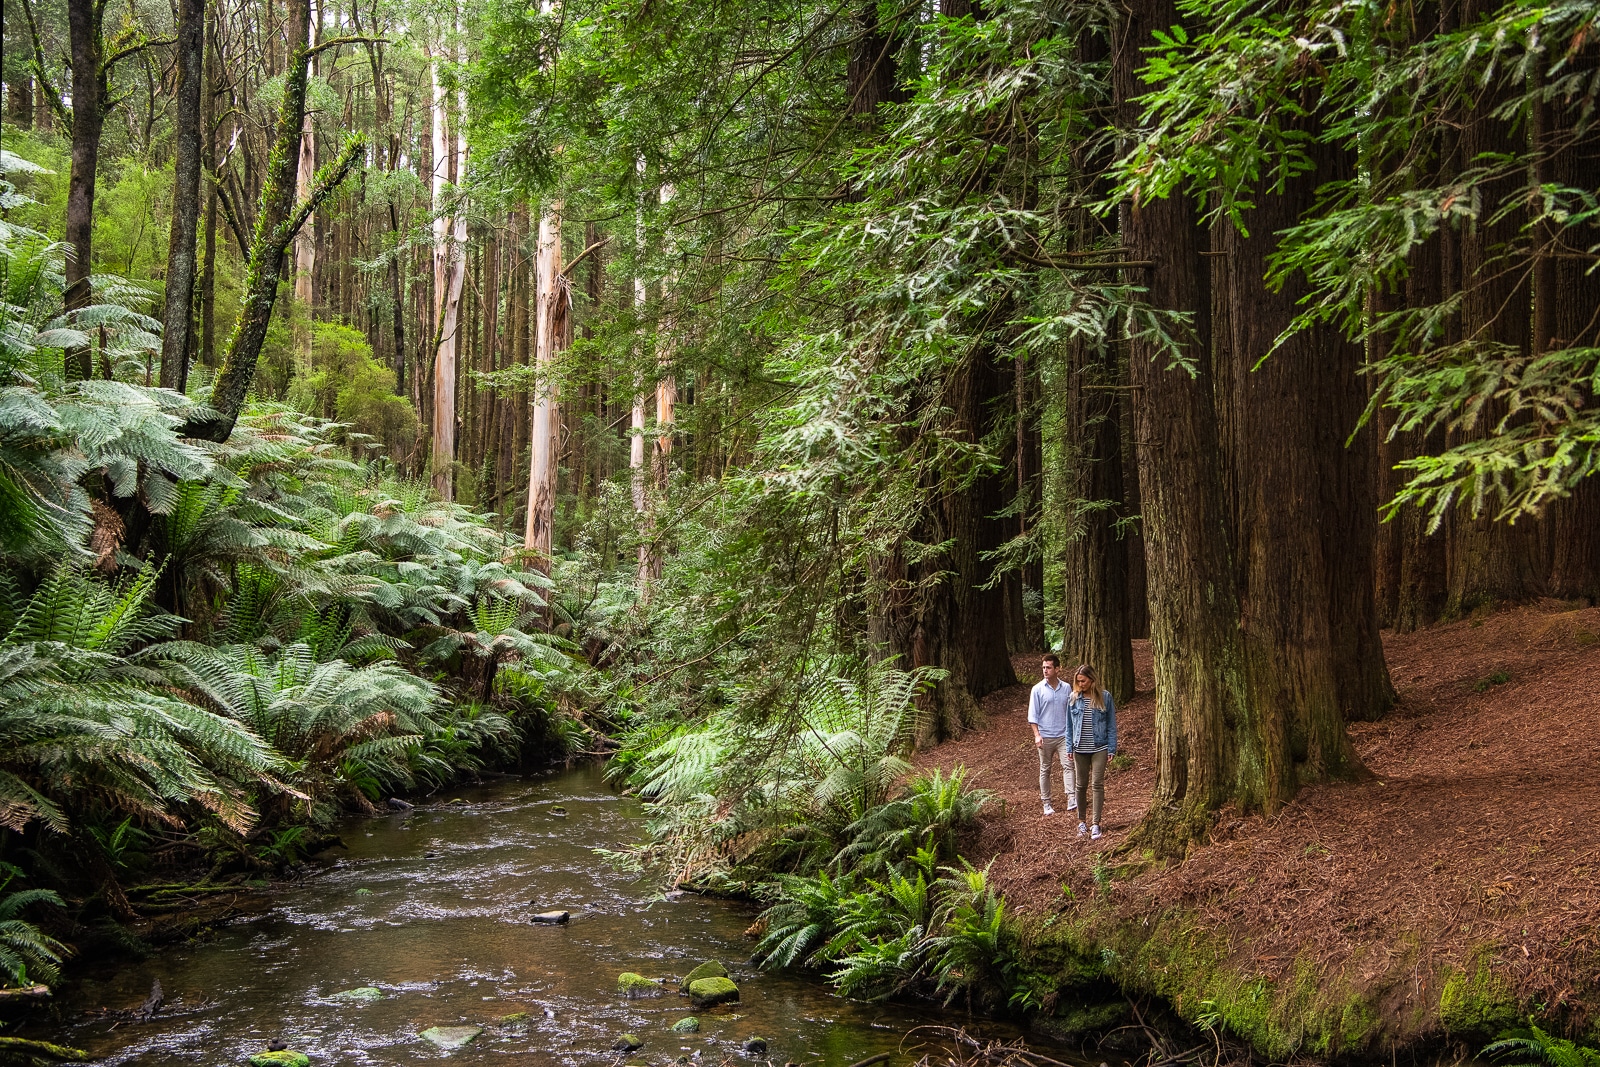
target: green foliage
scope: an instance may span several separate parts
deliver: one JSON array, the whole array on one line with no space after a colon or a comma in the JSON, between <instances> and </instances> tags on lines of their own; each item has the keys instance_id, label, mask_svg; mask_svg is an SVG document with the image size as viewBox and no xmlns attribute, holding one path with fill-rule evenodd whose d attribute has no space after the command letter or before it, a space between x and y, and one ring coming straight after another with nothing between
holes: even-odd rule
<instances>
[{"instance_id":1,"label":"green foliage","mask_svg":"<svg viewBox=\"0 0 1600 1067\"><path fill-rule=\"evenodd\" d=\"M813 869L834 855L845 841L848 828L884 802L896 781L912 770L906 761L920 716L914 700L938 675L925 669L907 673L883 663L866 671L860 681L826 674L797 693L792 720L778 720L754 728L727 714L696 724L670 724L646 718L632 726L625 744L639 754L625 773L649 801L655 857L671 866L681 879L718 873L759 853L774 863L784 861ZM724 806L718 796L735 796L743 799Z\"/></svg>"},{"instance_id":2,"label":"green foliage","mask_svg":"<svg viewBox=\"0 0 1600 1067\"><path fill-rule=\"evenodd\" d=\"M1550 1034L1530 1022L1528 1028L1509 1031L1501 1034L1499 1039L1486 1046L1480 1053L1507 1067L1600 1067L1600 1049L1586 1046Z\"/></svg>"},{"instance_id":3,"label":"green foliage","mask_svg":"<svg viewBox=\"0 0 1600 1067\"><path fill-rule=\"evenodd\" d=\"M312 343L308 365L297 368L287 395L288 402L302 411L344 425L353 442L369 439L389 455L408 453L417 439L419 420L408 399L395 393L395 372L377 361L364 334L354 329L333 323L317 322L308 325Z\"/></svg>"},{"instance_id":4,"label":"green foliage","mask_svg":"<svg viewBox=\"0 0 1600 1067\"><path fill-rule=\"evenodd\" d=\"M63 907L58 893L44 889L10 890L11 883L22 876L22 870L13 864L0 862L0 955L0 972L9 986L24 986L35 982L52 983L58 978L58 966L69 952L67 946L45 934L22 917L28 910L42 904Z\"/></svg>"},{"instance_id":5,"label":"green foliage","mask_svg":"<svg viewBox=\"0 0 1600 1067\"><path fill-rule=\"evenodd\" d=\"M879 999L924 986L950 1004L958 995L985 1009L999 1006L1013 993L1016 951L1005 924L1005 906L988 884L987 873L962 861L959 867L944 867L940 878L929 882L934 856L921 851L903 871L891 870L883 881L851 875L780 876L773 887L778 899L760 917L766 930L754 953L765 967L807 966L829 968L828 979L843 995Z\"/></svg>"},{"instance_id":6,"label":"green foliage","mask_svg":"<svg viewBox=\"0 0 1600 1067\"><path fill-rule=\"evenodd\" d=\"M150 655L170 664L173 676L217 711L247 726L287 760L290 767L285 779L298 794L319 802L339 795L342 769L347 767L389 789L413 784L418 768L432 769L441 762L424 747L430 734L444 734L437 691L430 683L389 662L356 668L340 658L319 662L309 645L297 642L273 654L248 645L207 646L189 642L171 642L153 648Z\"/></svg>"},{"instance_id":7,"label":"green foliage","mask_svg":"<svg viewBox=\"0 0 1600 1067\"><path fill-rule=\"evenodd\" d=\"M844 995L881 998L924 985L948 1003L960 995L987 1008L996 1006L1012 992L1015 951L1005 927L1005 907L987 883L987 874L960 859L959 866L939 866L940 858L952 848L954 835L975 817L990 795L966 787L964 769L947 777L937 771L911 779L899 797L867 810L848 830L853 835L826 866L813 876L780 875L769 889L776 899L760 917L765 929L755 955L766 967L808 966L829 968L829 979ZM937 867L943 874L930 882Z\"/></svg>"},{"instance_id":8,"label":"green foliage","mask_svg":"<svg viewBox=\"0 0 1600 1067\"><path fill-rule=\"evenodd\" d=\"M1592 186L1569 187L1544 175L1564 138L1469 157L1454 151L1462 115L1482 115L1524 124L1540 109L1545 128L1583 131L1593 122L1592 76L1579 56L1597 30L1592 5L1514 2L1485 8L1448 29L1393 17L1390 7L1373 3L1266 8L1241 0L1216 5L1195 0L1179 5L1195 32L1160 35L1147 65L1144 125L1116 167L1123 198L1153 197L1187 188L1239 226L1248 226L1254 199L1310 169L1315 152L1346 153L1360 160L1353 176L1326 183L1316 208L1284 233L1270 270L1275 285L1302 274L1312 287L1294 331L1331 321L1375 346L1373 414L1384 406L1392 434L1452 431L1450 447L1400 463L1409 478L1389 506L1427 509L1435 528L1456 505L1509 520L1537 514L1600 469L1600 428L1586 398L1600 366L1600 349L1568 336L1541 352L1473 328L1463 336L1451 326L1484 278L1463 280L1464 290L1377 311L1413 270L1415 256L1446 230L1466 234L1510 221L1516 234L1490 250L1493 277L1529 270L1548 243L1591 250L1600 203Z\"/></svg>"}]
</instances>

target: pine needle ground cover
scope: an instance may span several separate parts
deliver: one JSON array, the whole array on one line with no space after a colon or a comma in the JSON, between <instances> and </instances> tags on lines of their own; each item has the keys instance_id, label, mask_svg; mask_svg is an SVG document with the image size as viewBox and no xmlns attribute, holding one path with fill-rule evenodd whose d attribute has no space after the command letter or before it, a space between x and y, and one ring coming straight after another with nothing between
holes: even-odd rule
<instances>
[{"instance_id":1,"label":"pine needle ground cover","mask_svg":"<svg viewBox=\"0 0 1600 1067\"><path fill-rule=\"evenodd\" d=\"M1134 763L1107 776L1107 840L1080 843L1072 820L1039 814L1035 759L1023 724L1027 688L1011 687L988 698L985 727L923 754L924 766L963 766L1005 802L989 804L961 852L978 863L994 857L989 876L1012 910L1027 966L1063 986L1110 977L1128 991L1160 995L1189 1021L1219 1025L1271 1055L1381 1052L1391 1044L1463 1040L1474 1046L1534 1013L1578 1035L1600 1027L1600 795L1600 698L1591 684L1600 669L1600 611L1549 602L1461 620L1411 635L1386 635L1386 652L1401 701L1388 720L1351 726L1357 750L1375 776L1369 782L1316 786L1273 819L1221 814L1211 839L1180 863L1162 864L1119 847L1151 796L1153 707L1149 651L1137 642L1139 696L1118 711L1123 750ZM1019 674L1038 667L1019 657Z\"/></svg>"}]
</instances>

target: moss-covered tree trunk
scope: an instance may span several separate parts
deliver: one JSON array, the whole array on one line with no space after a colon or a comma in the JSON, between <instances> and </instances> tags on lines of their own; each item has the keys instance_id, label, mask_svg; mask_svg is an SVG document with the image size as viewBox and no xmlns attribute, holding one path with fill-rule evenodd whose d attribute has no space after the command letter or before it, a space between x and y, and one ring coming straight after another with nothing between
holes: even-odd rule
<instances>
[{"instance_id":1,"label":"moss-covered tree trunk","mask_svg":"<svg viewBox=\"0 0 1600 1067\"><path fill-rule=\"evenodd\" d=\"M296 205L296 193L309 64L312 52L309 42L310 0L290 0L286 25L290 58L265 180L261 194L239 316L210 399L211 414L191 419L181 431L182 436L220 442L229 437L248 397L282 277L285 252L312 213L327 199L361 159L366 145L360 137L350 138L337 158L318 174L308 199Z\"/></svg>"},{"instance_id":2,"label":"moss-covered tree trunk","mask_svg":"<svg viewBox=\"0 0 1600 1067\"><path fill-rule=\"evenodd\" d=\"M71 163L65 217L65 238L72 250L65 263L64 308L69 312L89 306L92 302L91 279L93 264L93 226L98 155L108 106L108 67L102 30L107 0L69 0L67 7L72 72L71 129ZM89 378L93 372L91 352L86 346L66 351L63 370L68 380Z\"/></svg>"}]
</instances>

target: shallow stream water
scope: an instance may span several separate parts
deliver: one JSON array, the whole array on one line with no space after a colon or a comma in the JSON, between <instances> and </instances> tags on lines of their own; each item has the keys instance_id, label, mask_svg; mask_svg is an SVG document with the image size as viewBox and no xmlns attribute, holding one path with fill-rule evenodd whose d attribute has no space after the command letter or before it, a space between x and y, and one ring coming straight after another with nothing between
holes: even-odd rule
<instances>
[{"instance_id":1,"label":"shallow stream water","mask_svg":"<svg viewBox=\"0 0 1600 1067\"><path fill-rule=\"evenodd\" d=\"M408 813L346 824L334 867L297 885L275 890L265 910L220 928L214 935L141 960L86 967L60 1007L68 1024L50 1035L111 1065L236 1065L278 1037L319 1065L477 1064L588 1065L747 1062L842 1067L878 1052L898 1052L892 1063L909 1063L903 1036L919 1024L968 1024L965 1016L912 1006L862 1004L834 996L813 976L762 973L746 963L753 943L742 935L754 913L736 904L687 895L665 900L651 884L609 867L593 850L624 848L644 835L638 803L610 791L594 768L448 793ZM740 988L741 1002L696 1013L671 987L661 996L629 1000L617 992L618 973L631 970L652 978L680 976L704 959L723 962ZM158 978L176 1010L142 1023L97 1013L137 1007ZM483 1026L483 1033L463 1048L446 1052L418 1036L435 1026ZM566 926L535 925L532 915L555 908L572 913ZM639 1036L644 1047L623 1057L611 1047L624 1032ZM699 1033L674 1033L669 1027L690 1014L702 1022ZM376 987L379 1000L339 995L359 987ZM769 1043L764 1055L742 1051L753 1036Z\"/></svg>"}]
</instances>

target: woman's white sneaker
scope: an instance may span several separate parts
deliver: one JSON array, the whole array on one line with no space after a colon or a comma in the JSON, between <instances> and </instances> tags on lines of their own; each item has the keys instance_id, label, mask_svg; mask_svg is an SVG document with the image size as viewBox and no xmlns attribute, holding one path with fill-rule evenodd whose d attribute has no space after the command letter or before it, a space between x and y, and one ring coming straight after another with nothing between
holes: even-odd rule
<instances>
[{"instance_id":1,"label":"woman's white sneaker","mask_svg":"<svg viewBox=\"0 0 1600 1067\"><path fill-rule=\"evenodd\" d=\"M1084 836L1088 831L1086 824L1082 822L1079 822L1077 831L1077 835L1080 837Z\"/></svg>"},{"instance_id":2,"label":"woman's white sneaker","mask_svg":"<svg viewBox=\"0 0 1600 1067\"><path fill-rule=\"evenodd\" d=\"M1103 836L1099 825L1096 825L1091 828L1090 835L1091 839L1098 840Z\"/></svg>"},{"instance_id":3,"label":"woman's white sneaker","mask_svg":"<svg viewBox=\"0 0 1600 1067\"><path fill-rule=\"evenodd\" d=\"M1050 801L1043 801L1043 814L1047 816L1055 815L1055 811Z\"/></svg>"}]
</instances>

